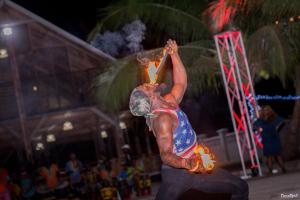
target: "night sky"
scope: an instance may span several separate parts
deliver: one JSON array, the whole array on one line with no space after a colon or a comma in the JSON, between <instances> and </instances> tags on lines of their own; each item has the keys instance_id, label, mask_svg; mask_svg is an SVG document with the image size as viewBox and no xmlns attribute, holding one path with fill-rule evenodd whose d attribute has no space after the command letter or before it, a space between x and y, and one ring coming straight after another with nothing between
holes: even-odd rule
<instances>
[{"instance_id":1,"label":"night sky","mask_svg":"<svg viewBox=\"0 0 300 200\"><path fill-rule=\"evenodd\" d=\"M107 6L112 1L106 0L87 0L83 1L55 0L12 0L16 3L47 20L69 32L78 37L85 40L89 32L93 29L96 24L98 14L100 9Z\"/></svg>"}]
</instances>

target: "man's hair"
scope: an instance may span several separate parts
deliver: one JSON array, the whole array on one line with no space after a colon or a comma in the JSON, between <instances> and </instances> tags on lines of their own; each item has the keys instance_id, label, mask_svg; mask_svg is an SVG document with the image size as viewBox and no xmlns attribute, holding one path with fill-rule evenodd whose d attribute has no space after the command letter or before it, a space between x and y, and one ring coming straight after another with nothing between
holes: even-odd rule
<instances>
[{"instance_id":1,"label":"man's hair","mask_svg":"<svg viewBox=\"0 0 300 200\"><path fill-rule=\"evenodd\" d=\"M151 113L151 104L150 99L146 92L143 89L141 85L133 90L130 97L129 106L131 113L135 116L146 116Z\"/></svg>"}]
</instances>

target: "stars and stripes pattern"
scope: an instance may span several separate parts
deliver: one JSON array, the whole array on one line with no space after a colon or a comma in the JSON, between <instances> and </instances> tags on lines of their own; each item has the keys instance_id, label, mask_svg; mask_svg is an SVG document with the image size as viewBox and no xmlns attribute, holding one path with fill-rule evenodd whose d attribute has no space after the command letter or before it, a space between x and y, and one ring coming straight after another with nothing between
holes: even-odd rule
<instances>
[{"instance_id":1,"label":"stars and stripes pattern","mask_svg":"<svg viewBox=\"0 0 300 200\"><path fill-rule=\"evenodd\" d=\"M179 108L175 110L171 109L161 108L153 111L153 113L158 112L165 112L173 115L176 116L177 120L177 127L174 132L173 135L173 151L176 155L181 157L184 158L190 158L194 156L194 150L197 146L197 139L195 131L193 130L189 121L185 113Z\"/></svg>"},{"instance_id":2,"label":"stars and stripes pattern","mask_svg":"<svg viewBox=\"0 0 300 200\"><path fill-rule=\"evenodd\" d=\"M186 115L181 109L176 109L176 113L178 120L178 125L176 129L173 134L173 149L175 154L183 158L188 158L193 156L194 154L194 149L196 148L197 144L196 134L194 130L193 130L189 121Z\"/></svg>"}]
</instances>

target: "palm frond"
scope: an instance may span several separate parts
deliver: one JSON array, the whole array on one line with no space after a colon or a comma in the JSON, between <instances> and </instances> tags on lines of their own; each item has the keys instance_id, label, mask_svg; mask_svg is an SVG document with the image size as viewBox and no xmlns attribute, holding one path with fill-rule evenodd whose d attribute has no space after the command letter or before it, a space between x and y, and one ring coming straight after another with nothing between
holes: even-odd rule
<instances>
[{"instance_id":1,"label":"palm frond","mask_svg":"<svg viewBox=\"0 0 300 200\"><path fill-rule=\"evenodd\" d=\"M272 17L277 16L278 18L283 17L291 17L297 15L299 15L300 5L300 1L296 0L283 0L285 1L279 0L265 0L262 6L262 13L267 16L271 16ZM253 1L255 0L251 0Z\"/></svg>"},{"instance_id":2,"label":"palm frond","mask_svg":"<svg viewBox=\"0 0 300 200\"><path fill-rule=\"evenodd\" d=\"M174 5L167 1L160 3L156 1L150 0L146 1L146 0L128 0L126 1L122 1L118 4L115 4L102 10L105 14L98 24L90 34L88 38L91 40L95 34L104 30L115 30L119 28L123 25L127 23L137 19L141 19L148 27L152 27L158 30L158 31L165 32L172 37L178 40L182 43L192 40L200 40L204 37L208 38L210 34L208 30L204 25L200 17L200 9L198 17L192 10L183 9Z\"/></svg>"},{"instance_id":3,"label":"palm frond","mask_svg":"<svg viewBox=\"0 0 300 200\"><path fill-rule=\"evenodd\" d=\"M98 76L94 83L94 91L95 95L101 102L102 106L109 111L114 111L120 109L122 106L127 105L130 93L132 89L147 80L145 72L145 68L140 66L140 65L136 60L136 55L132 55L130 56L111 63L108 71ZM187 46L180 46L180 55L184 64L186 67L188 75L189 85L188 92L194 95L199 95L200 92L208 88L212 88L216 89L219 88L218 75L218 63L213 49L207 49L200 46L187 45ZM159 80L160 83L165 82L169 87L172 83L172 68L169 61L168 66L161 72ZM150 51L144 52L144 56L150 57L158 54L162 49L155 49Z\"/></svg>"},{"instance_id":4,"label":"palm frond","mask_svg":"<svg viewBox=\"0 0 300 200\"><path fill-rule=\"evenodd\" d=\"M277 76L284 82L285 82L288 66L286 62L285 53L282 43L274 27L270 26L266 26L259 29L248 38L247 43L247 48L249 64L252 69L255 68L254 74L258 74L262 69L266 70L269 74Z\"/></svg>"}]
</instances>

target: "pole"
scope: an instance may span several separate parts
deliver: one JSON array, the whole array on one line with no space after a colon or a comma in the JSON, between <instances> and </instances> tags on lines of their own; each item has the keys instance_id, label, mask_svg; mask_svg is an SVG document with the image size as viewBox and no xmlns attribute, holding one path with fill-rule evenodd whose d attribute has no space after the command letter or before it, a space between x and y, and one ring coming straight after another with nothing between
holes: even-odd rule
<instances>
[{"instance_id":1,"label":"pole","mask_svg":"<svg viewBox=\"0 0 300 200\"><path fill-rule=\"evenodd\" d=\"M23 97L21 86L20 76L17 63L14 46L13 39L12 35L8 35L5 41L7 45L12 73L14 87L14 91L16 99L17 106L19 118L21 129L22 138L25 151L26 159L31 162L32 162L32 150L27 132L26 127L26 113L25 113Z\"/></svg>"}]
</instances>

